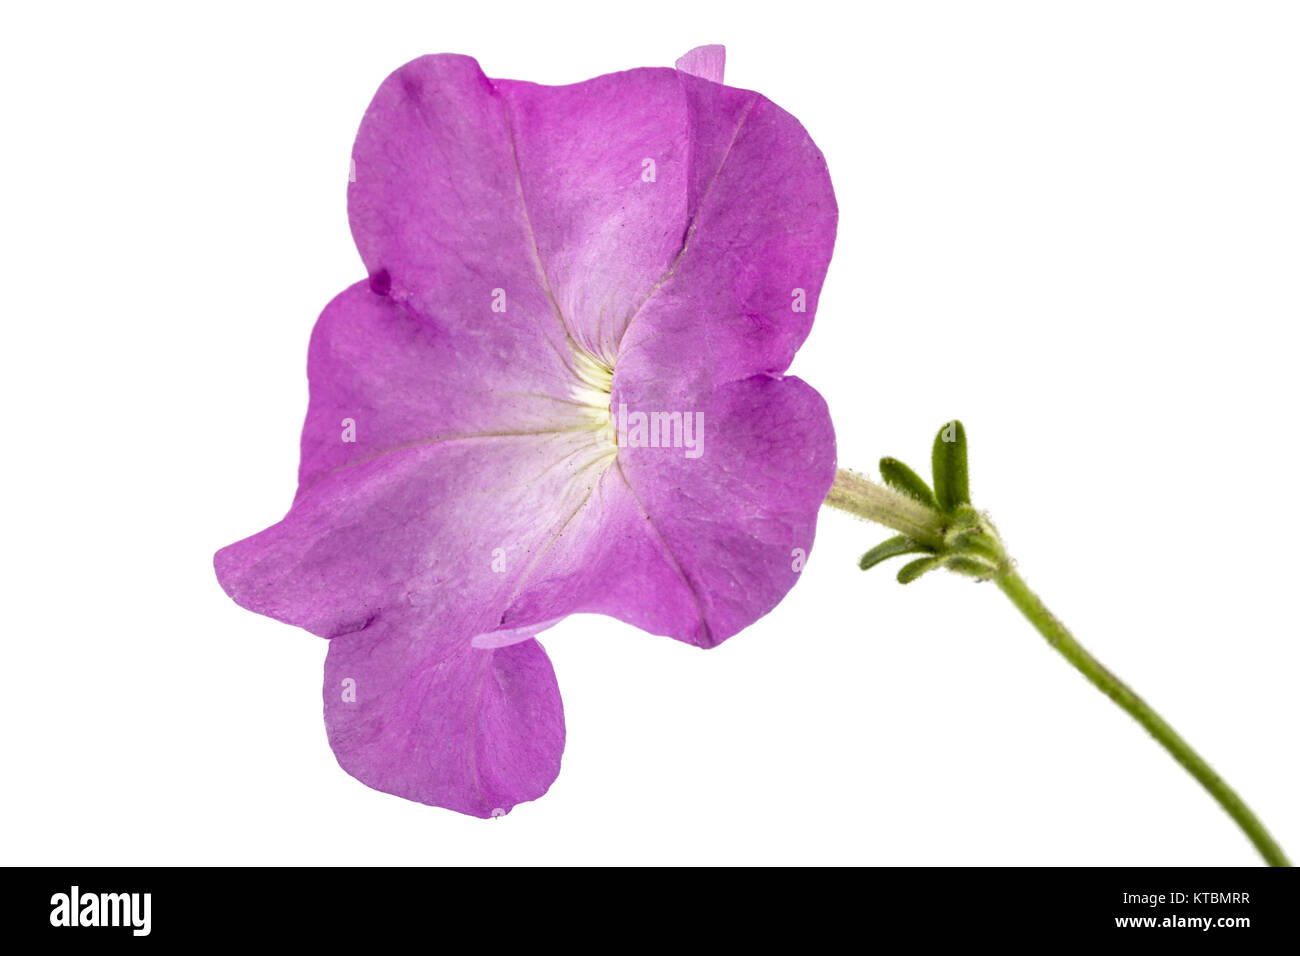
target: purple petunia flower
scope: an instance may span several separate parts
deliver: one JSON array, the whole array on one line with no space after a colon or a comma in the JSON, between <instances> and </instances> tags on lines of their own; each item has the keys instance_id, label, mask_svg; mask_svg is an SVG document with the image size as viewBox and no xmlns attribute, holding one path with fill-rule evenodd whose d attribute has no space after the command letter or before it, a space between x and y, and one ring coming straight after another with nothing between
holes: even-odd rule
<instances>
[{"instance_id":1,"label":"purple petunia flower","mask_svg":"<svg viewBox=\"0 0 1300 956\"><path fill-rule=\"evenodd\" d=\"M758 94L722 85L722 47L705 47L684 56L676 69L635 69L560 88L486 77L471 57L422 56L385 79L364 117L354 147L348 216L368 276L326 306L309 347L310 404L302 437L298 492L283 521L216 554L221 585L242 606L329 638L323 701L330 742L343 769L380 791L478 816L493 816L544 793L558 773L566 729L556 679L536 634L572 612L599 612L700 647L713 647L771 610L795 582L835 470L834 434L823 398L798 378L782 376L809 331L834 242L837 208L823 157L796 119Z\"/></svg>"}]
</instances>

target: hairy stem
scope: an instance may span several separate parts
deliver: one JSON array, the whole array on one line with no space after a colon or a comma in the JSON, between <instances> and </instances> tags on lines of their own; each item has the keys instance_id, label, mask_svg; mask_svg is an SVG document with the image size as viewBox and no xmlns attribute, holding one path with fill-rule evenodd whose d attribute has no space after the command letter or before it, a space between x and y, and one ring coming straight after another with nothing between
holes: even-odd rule
<instances>
[{"instance_id":1,"label":"hairy stem","mask_svg":"<svg viewBox=\"0 0 1300 956\"><path fill-rule=\"evenodd\" d=\"M1102 692L1146 729L1157 742L1205 788L1241 828L1270 866L1291 866L1282 849L1243 800L1177 732L1139 696L1106 668L1081 645L1014 571L1007 571L996 579L999 587L1053 648Z\"/></svg>"},{"instance_id":2,"label":"hairy stem","mask_svg":"<svg viewBox=\"0 0 1300 956\"><path fill-rule=\"evenodd\" d=\"M1007 597L1062 656L1101 691L1138 722L1152 737L1209 792L1244 832L1270 866L1291 866L1284 852L1243 800L1161 716L1081 646L1014 570L994 532L991 540L998 560L989 563L985 577L992 578ZM914 540L936 555L933 561L961 571L963 560L970 560L955 551L960 535L946 539L950 518L912 497L877 484L857 474L840 469L824 504L892 528Z\"/></svg>"}]
</instances>

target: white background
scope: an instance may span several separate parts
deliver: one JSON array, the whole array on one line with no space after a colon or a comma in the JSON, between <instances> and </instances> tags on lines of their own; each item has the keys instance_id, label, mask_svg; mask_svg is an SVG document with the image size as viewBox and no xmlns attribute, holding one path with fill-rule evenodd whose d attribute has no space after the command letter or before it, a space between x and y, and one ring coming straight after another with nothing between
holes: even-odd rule
<instances>
[{"instance_id":1,"label":"white background","mask_svg":"<svg viewBox=\"0 0 1300 956\"><path fill-rule=\"evenodd\" d=\"M854 562L886 532L828 511L800 585L768 618L707 654L600 617L573 618L544 638L564 695L569 733L562 774L547 796L496 822L471 819L371 791L336 767L321 722L322 640L236 607L211 573L212 551L280 519L293 495L309 330L325 301L364 274L346 226L345 187L352 135L377 84L398 65L428 51L474 54L489 75L563 84L634 66L666 65L698 43L728 44L727 82L759 90L800 117L827 156L840 203L840 237L814 330L792 369L828 397L844 465L870 471L884 453L924 466L934 430L956 414L968 425L976 504L992 511L1025 576L1084 643L1166 715L1245 796L1292 854L1300 853L1296 590L1296 321L1300 298L1300 23L1295 5L1259 3L656 3L213 4L205 13L177 5L9 9L3 34L4 514L3 862L52 864L455 863L1255 864L1257 856L1221 810L1142 731L1052 653L993 587L935 574L904 589L886 567L862 575Z\"/></svg>"}]
</instances>

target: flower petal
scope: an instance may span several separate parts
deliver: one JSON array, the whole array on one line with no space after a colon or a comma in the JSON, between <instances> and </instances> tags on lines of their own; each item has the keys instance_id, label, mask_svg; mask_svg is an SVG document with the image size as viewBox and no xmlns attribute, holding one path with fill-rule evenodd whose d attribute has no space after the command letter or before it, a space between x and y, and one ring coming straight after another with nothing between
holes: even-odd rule
<instances>
[{"instance_id":1,"label":"flower petal","mask_svg":"<svg viewBox=\"0 0 1300 956\"><path fill-rule=\"evenodd\" d=\"M325 475L393 451L420 444L473 436L541 434L591 426L591 410L575 404L571 392L577 380L564 361L572 358L553 351L533 326L508 313L501 315L485 311L473 328L454 328L445 314L437 318L422 317L395 299L375 294L364 281L345 290L327 306L313 330L308 359L310 404L302 436L298 496Z\"/></svg>"},{"instance_id":2,"label":"flower petal","mask_svg":"<svg viewBox=\"0 0 1300 956\"><path fill-rule=\"evenodd\" d=\"M498 629L505 608L528 587L541 589L534 622L567 614L572 600L561 585L567 573L584 565L591 542L568 528L591 500L600 476L584 439L562 434L552 436L496 436L446 440L400 449L325 476L299 497L282 522L218 552L214 562L222 585L241 606L331 638L358 630L386 614L415 609L426 624L451 640L464 640Z\"/></svg>"},{"instance_id":3,"label":"flower petal","mask_svg":"<svg viewBox=\"0 0 1300 956\"><path fill-rule=\"evenodd\" d=\"M353 149L355 180L349 184L349 216L356 245L370 273L372 289L407 304L420 316L437 319L443 327L475 335L489 319L498 328L507 322L531 328L557 349L564 349L564 326L544 279L519 185L519 176L502 100L472 58L456 55L423 56L396 70L380 87L363 118Z\"/></svg>"},{"instance_id":4,"label":"flower petal","mask_svg":"<svg viewBox=\"0 0 1300 956\"><path fill-rule=\"evenodd\" d=\"M642 524L670 558L678 580L674 589L660 577L654 578L657 592L646 585L647 572L626 568L638 585L628 581L597 601L601 611L653 630L646 618L648 605L687 587L698 605L702 626L696 633L671 635L707 647L719 643L769 612L795 583L814 542L817 515L833 480L836 466L834 431L825 402L815 390L795 377L758 376L722 385L701 402L688 405L664 403L641 407L694 409L704 416L702 454L693 460L675 448L620 448L618 465L645 519Z\"/></svg>"},{"instance_id":5,"label":"flower petal","mask_svg":"<svg viewBox=\"0 0 1300 956\"><path fill-rule=\"evenodd\" d=\"M405 617L396 616L331 642L325 668L323 695L328 738L342 768L370 787L408 799L481 817L502 816L516 804L541 797L559 773L565 735L563 711L555 676L541 644L531 639L495 649L478 649L462 643L450 646Z\"/></svg>"},{"instance_id":6,"label":"flower petal","mask_svg":"<svg viewBox=\"0 0 1300 956\"><path fill-rule=\"evenodd\" d=\"M644 68L603 76L574 85L553 87L508 80L494 81L507 105L516 148L521 188L526 199L539 257L571 335L588 351L611 361L629 320L678 255L691 215L689 188L694 165L693 126L677 70Z\"/></svg>"},{"instance_id":7,"label":"flower petal","mask_svg":"<svg viewBox=\"0 0 1300 956\"><path fill-rule=\"evenodd\" d=\"M574 569L563 582L573 611L605 613L644 629L702 647L713 647L769 612L795 583L814 542L817 514L834 478L836 463L833 427L823 398L800 379L765 375L726 384L683 405L677 393L661 392L667 401L642 407L690 409L703 415L704 441L699 458L687 458L682 448L620 447L617 463L606 472L572 533L601 544L584 552L585 567ZM529 590L511 604L502 626L545 619L544 589Z\"/></svg>"},{"instance_id":8,"label":"flower petal","mask_svg":"<svg viewBox=\"0 0 1300 956\"><path fill-rule=\"evenodd\" d=\"M690 50L675 62L676 69L716 83L723 83L725 64L725 46L717 44L699 46Z\"/></svg>"},{"instance_id":9,"label":"flower petal","mask_svg":"<svg viewBox=\"0 0 1300 956\"><path fill-rule=\"evenodd\" d=\"M555 349L571 339L593 355L612 362L631 323L663 298L693 302L693 321L708 327L718 346L737 347L734 375L783 370L808 331L833 243L837 210L823 158L797 120L763 97L673 69L637 69L560 87L486 78L471 58L441 54L411 61L383 82L364 119L353 151L358 174L349 191L350 216L359 250L378 288L448 326L472 328L482 319L485 293L498 288ZM800 313L791 308L795 288L803 289Z\"/></svg>"},{"instance_id":10,"label":"flower petal","mask_svg":"<svg viewBox=\"0 0 1300 956\"><path fill-rule=\"evenodd\" d=\"M704 189L681 256L631 322L621 345L615 369L625 378L673 374L688 378L704 375L719 383L763 372L784 372L810 330L836 236L837 206L823 156L796 119L767 100L756 96L736 119L716 174ZM696 115L721 116L735 111L734 90L683 74L682 81ZM633 352L648 350L637 358L643 368L633 374L627 364Z\"/></svg>"}]
</instances>

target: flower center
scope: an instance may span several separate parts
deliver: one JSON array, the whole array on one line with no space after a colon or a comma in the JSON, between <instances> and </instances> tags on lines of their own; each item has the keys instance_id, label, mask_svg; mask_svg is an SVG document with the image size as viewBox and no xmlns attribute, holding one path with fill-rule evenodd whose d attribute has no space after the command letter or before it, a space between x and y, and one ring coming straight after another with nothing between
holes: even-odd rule
<instances>
[{"instance_id":1,"label":"flower center","mask_svg":"<svg viewBox=\"0 0 1300 956\"><path fill-rule=\"evenodd\" d=\"M573 348L573 364L576 380L571 389L571 399L583 407L582 415L596 432L598 443L616 446L616 436L611 409L612 384L614 371L612 366L581 349Z\"/></svg>"}]
</instances>

